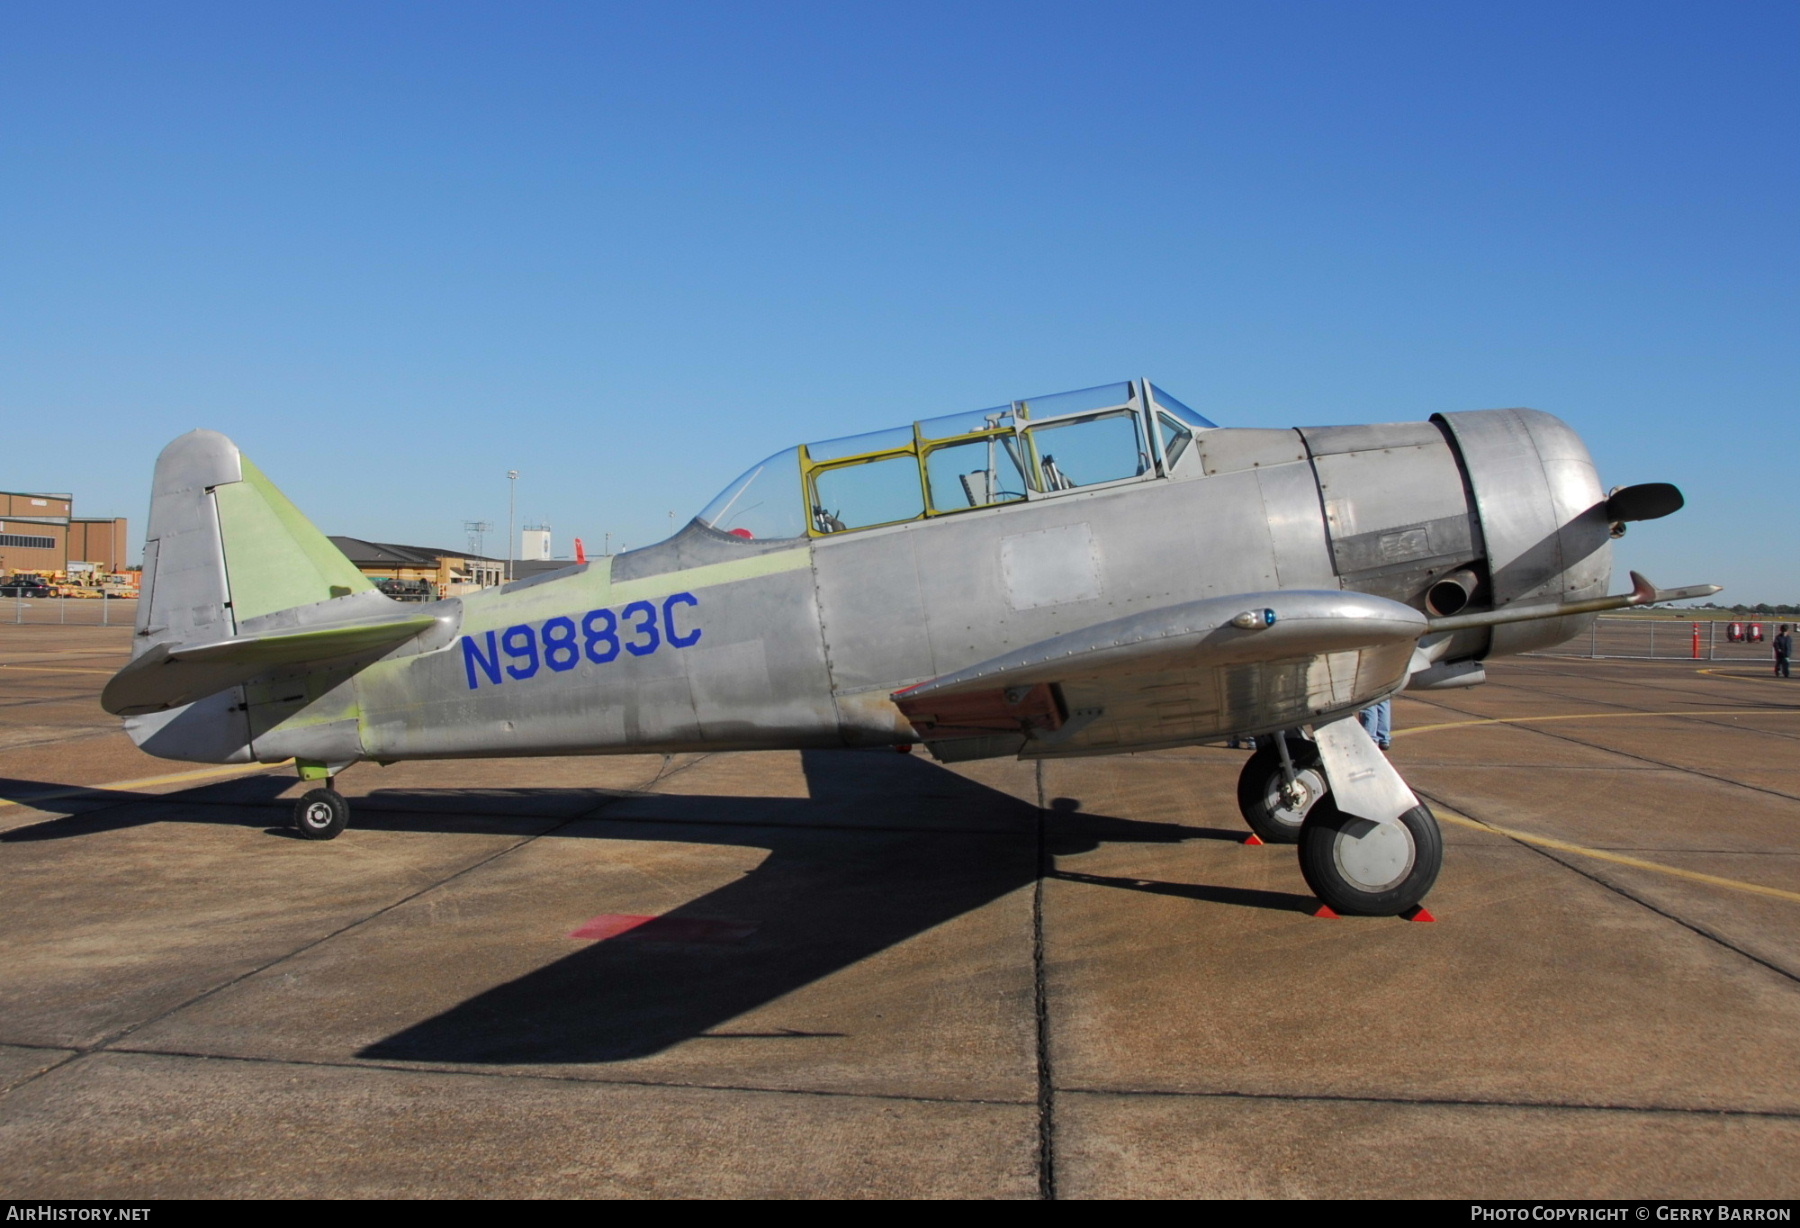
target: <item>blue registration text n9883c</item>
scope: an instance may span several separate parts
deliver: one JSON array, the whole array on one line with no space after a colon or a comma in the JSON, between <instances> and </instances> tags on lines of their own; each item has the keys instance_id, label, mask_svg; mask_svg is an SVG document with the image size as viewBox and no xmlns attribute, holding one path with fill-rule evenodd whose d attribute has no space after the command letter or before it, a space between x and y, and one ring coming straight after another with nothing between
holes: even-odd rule
<instances>
[{"instance_id":1,"label":"blue registration text n9883c","mask_svg":"<svg viewBox=\"0 0 1800 1228\"><path fill-rule=\"evenodd\" d=\"M554 672L571 671L585 659L598 666L616 661L622 652L635 657L650 656L663 647L684 648L697 644L703 633L697 625L684 632L676 623L677 608L699 606L695 595L680 591L657 602L638 600L616 610L605 608L589 610L578 619L568 616L552 617L539 626L526 623L484 633L480 639L464 634L461 643L469 690L478 689L484 677L489 685L500 685L509 678L520 681L534 677L545 667Z\"/></svg>"}]
</instances>

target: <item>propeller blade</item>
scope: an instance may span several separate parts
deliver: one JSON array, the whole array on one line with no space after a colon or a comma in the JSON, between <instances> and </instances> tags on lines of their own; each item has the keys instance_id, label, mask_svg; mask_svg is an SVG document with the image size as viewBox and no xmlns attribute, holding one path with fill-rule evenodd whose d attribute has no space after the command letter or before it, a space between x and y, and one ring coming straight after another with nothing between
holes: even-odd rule
<instances>
[{"instance_id":1,"label":"propeller blade","mask_svg":"<svg viewBox=\"0 0 1800 1228\"><path fill-rule=\"evenodd\" d=\"M1605 508L1608 520L1615 523L1651 520L1663 517L1680 510L1685 504L1684 497L1675 485L1667 483L1647 483L1624 487L1614 492L1606 501Z\"/></svg>"}]
</instances>

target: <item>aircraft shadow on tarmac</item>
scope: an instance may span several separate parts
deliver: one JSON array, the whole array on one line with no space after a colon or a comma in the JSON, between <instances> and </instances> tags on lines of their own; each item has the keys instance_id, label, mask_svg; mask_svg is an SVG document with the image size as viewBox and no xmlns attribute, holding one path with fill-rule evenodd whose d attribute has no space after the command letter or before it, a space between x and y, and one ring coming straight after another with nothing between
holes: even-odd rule
<instances>
[{"instance_id":1,"label":"aircraft shadow on tarmac","mask_svg":"<svg viewBox=\"0 0 1800 1228\"><path fill-rule=\"evenodd\" d=\"M244 810L245 806L259 807L277 804L278 797L293 784L291 778L261 775L170 793L152 793L103 788L73 788L46 782L0 777L0 799L61 816L0 832L0 844L68 839L166 821L168 803L206 807L205 818L208 822L241 826L268 826L269 816L267 810Z\"/></svg>"},{"instance_id":2,"label":"aircraft shadow on tarmac","mask_svg":"<svg viewBox=\"0 0 1800 1228\"><path fill-rule=\"evenodd\" d=\"M1243 832L1123 819L1081 811L1077 799L1053 798L1049 812L920 759L876 752L810 751L802 755L809 797L789 799L637 793L626 806L609 806L604 791L543 789L553 801L590 799L589 817L455 813L472 800L461 790L377 790L358 802L354 822L360 829L553 832L555 838L600 838L748 846L769 851L756 869L663 915L642 930L584 944L560 960L492 988L362 1049L363 1059L516 1065L606 1063L646 1057L701 1036L713 1041L769 1035L798 1039L831 1033L739 1031L721 1024L1035 883L1043 865L1111 843L1168 844L1199 839L1238 841ZM1308 896L1048 869L1047 877L1253 908L1307 912L1317 904ZM219 821L268 824L268 807L291 780L259 776L192 791L180 800L211 801ZM131 805L0 833L0 842L57 838L154 821L158 807ZM751 926L748 937L706 942L708 932L738 934ZM523 801L537 790L504 790L504 796ZM25 782L0 781L0 797Z\"/></svg>"},{"instance_id":3,"label":"aircraft shadow on tarmac","mask_svg":"<svg viewBox=\"0 0 1800 1228\"><path fill-rule=\"evenodd\" d=\"M746 875L664 915L671 922L753 922L757 929L737 943L665 942L626 936L589 944L556 962L492 989L363 1049L368 1059L501 1064L604 1063L646 1057L685 1041L810 1034L736 1031L720 1025L938 926L1035 884L1041 863L1115 842L1166 844L1195 839L1241 839L1241 833L1084 814L1074 799L1055 799L1050 813L919 759L858 752L806 752L803 757L810 799L786 799L765 820L717 821L741 804L753 810L770 799L668 796L665 817L607 819L598 835L634 839L686 839L769 849L767 860ZM1317 907L1308 897L1069 874L1078 881L1298 912ZM916 816L925 808L961 819L938 830L921 830ZM698 831L688 824L716 818ZM633 815L650 814L639 801Z\"/></svg>"}]
</instances>

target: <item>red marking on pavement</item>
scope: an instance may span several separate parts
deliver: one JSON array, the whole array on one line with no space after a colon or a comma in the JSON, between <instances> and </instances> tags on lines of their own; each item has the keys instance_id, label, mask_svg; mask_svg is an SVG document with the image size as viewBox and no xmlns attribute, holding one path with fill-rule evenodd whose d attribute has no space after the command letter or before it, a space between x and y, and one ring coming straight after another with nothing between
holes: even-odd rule
<instances>
[{"instance_id":1,"label":"red marking on pavement","mask_svg":"<svg viewBox=\"0 0 1800 1228\"><path fill-rule=\"evenodd\" d=\"M1266 844L1254 833L1252 833L1241 842L1245 845L1260 846Z\"/></svg>"},{"instance_id":2,"label":"red marking on pavement","mask_svg":"<svg viewBox=\"0 0 1800 1228\"><path fill-rule=\"evenodd\" d=\"M1338 919L1339 915L1328 905L1321 903L1318 909L1311 914L1314 918Z\"/></svg>"},{"instance_id":3,"label":"red marking on pavement","mask_svg":"<svg viewBox=\"0 0 1800 1228\"><path fill-rule=\"evenodd\" d=\"M1436 918L1422 905L1416 905L1400 914L1405 920L1416 922L1435 922Z\"/></svg>"},{"instance_id":4,"label":"red marking on pavement","mask_svg":"<svg viewBox=\"0 0 1800 1228\"><path fill-rule=\"evenodd\" d=\"M571 938L601 941L617 938L651 941L701 943L732 943L746 938L758 928L758 924L751 922L680 917L603 914L590 920L569 934Z\"/></svg>"}]
</instances>

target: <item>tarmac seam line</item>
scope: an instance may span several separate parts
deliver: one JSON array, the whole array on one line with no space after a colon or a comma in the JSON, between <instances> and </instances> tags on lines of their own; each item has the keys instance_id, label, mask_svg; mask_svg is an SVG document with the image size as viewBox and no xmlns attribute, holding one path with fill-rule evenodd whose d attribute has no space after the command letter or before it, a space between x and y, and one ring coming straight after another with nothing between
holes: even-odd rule
<instances>
[{"instance_id":1,"label":"tarmac seam line","mask_svg":"<svg viewBox=\"0 0 1800 1228\"><path fill-rule=\"evenodd\" d=\"M466 1077L501 1080L523 1079L583 1086L613 1086L828 1098L881 1100L899 1102L1025 1108L1033 1107L1033 1100L980 1097L935 1096L886 1092L703 1083L646 1079L604 1078L528 1071L515 1068L488 1070L454 1066L418 1065L365 1061L350 1062L315 1059L210 1053L202 1051L132 1046L116 1046L103 1050L72 1054L70 1058L108 1054L339 1070L366 1071L440 1077ZM63 1050L66 1046L14 1046Z\"/></svg>"},{"instance_id":2,"label":"tarmac seam line","mask_svg":"<svg viewBox=\"0 0 1800 1228\"><path fill-rule=\"evenodd\" d=\"M1038 1127L1038 1192L1041 1200L1052 1201L1057 1199L1054 1139L1055 1087L1050 1063L1048 998L1045 965L1044 920L1044 881L1051 869L1045 836L1046 818L1043 760L1035 764L1037 813L1035 838L1037 871L1033 886L1032 915L1032 947Z\"/></svg>"},{"instance_id":3,"label":"tarmac seam line","mask_svg":"<svg viewBox=\"0 0 1800 1228\"><path fill-rule=\"evenodd\" d=\"M18 799L0 798L0 808L16 806L37 809L36 802L70 798L90 794L104 795L121 790L160 784L176 783L225 777L265 774L286 766L287 762L274 764L234 765L224 767L200 769L152 777L92 785L68 786ZM122 804L141 799L122 799L114 804Z\"/></svg>"},{"instance_id":4,"label":"tarmac seam line","mask_svg":"<svg viewBox=\"0 0 1800 1228\"><path fill-rule=\"evenodd\" d=\"M1379 1104L1413 1107L1443 1107L1489 1109L1518 1109L1543 1111L1745 1117L1778 1120L1800 1120L1800 1109L1789 1110L1724 1107L1670 1106L1439 1097L1416 1097L1318 1093L1269 1093L1225 1090L1211 1091L1189 1091L1174 1089L1140 1089L1072 1086L1059 1089L1069 1095L1159 1098L1212 1099L1305 1103Z\"/></svg>"},{"instance_id":5,"label":"tarmac seam line","mask_svg":"<svg viewBox=\"0 0 1800 1228\"><path fill-rule=\"evenodd\" d=\"M246 980L355 929L503 857L520 848L592 813L615 800L610 798L599 806L556 824L545 831L526 836L490 855L470 864L435 882L426 885L368 914L197 994L154 1015L136 1022L88 1046L73 1046L75 1053L66 1061L49 1069L56 1069L89 1054L116 1050L118 1042L140 1030L172 1016ZM690 768L711 756L703 753L692 762L667 771L667 757L663 768L645 787ZM47 1070L22 1080L8 1090L6 1095L48 1074Z\"/></svg>"},{"instance_id":6,"label":"tarmac seam line","mask_svg":"<svg viewBox=\"0 0 1800 1228\"><path fill-rule=\"evenodd\" d=\"M1019 837L1020 829L925 827L879 824L814 823L772 820L691 819L638 816L625 816L606 820L618 824L636 823L716 827L776 828L801 831L876 832L929 835ZM247 802L224 799L189 798L180 793L150 794L122 799L77 812L23 824L14 830L87 817L108 809L130 805L160 805L282 811L292 808L285 802ZM601 817L599 812L618 801L671 796L623 790L601 804L567 817L537 812L519 811L456 810L453 817L511 820L557 821L557 825ZM415 808L368 805L358 798L351 799L356 808L386 815L423 815L431 812ZM720 800L739 800L723 794ZM670 776L694 765L685 765ZM30 802L18 803L29 808ZM538 835L552 835L551 830Z\"/></svg>"},{"instance_id":7,"label":"tarmac seam line","mask_svg":"<svg viewBox=\"0 0 1800 1228\"><path fill-rule=\"evenodd\" d=\"M1470 721L1453 723L1448 727L1462 727L1486 724L1501 724L1519 728L1539 735L1619 757L1693 775L1700 778L1792 801L1800 801L1800 796L1712 774L1693 768L1614 748L1536 727L1542 721L1555 718L1478 718ZM1453 708L1435 701L1418 701L1463 716L1477 717L1477 714ZM1579 715L1591 719L1623 714L1592 713ZM1580 719L1577 715L1560 719ZM1408 731L1396 731L1397 736ZM1421 727L1414 732L1424 732Z\"/></svg>"},{"instance_id":8,"label":"tarmac seam line","mask_svg":"<svg viewBox=\"0 0 1800 1228\"><path fill-rule=\"evenodd\" d=\"M1739 707L1656 713L1612 700L1602 700L1548 687L1533 688L1514 682L1495 684L1499 689L1515 691L1535 698L1551 697L1574 703L1599 704L1624 710L1617 716L1627 716L1637 714L1670 716L1683 718L1752 716L1762 714L1792 714L1800 711L1796 706L1742 701ZM1752 733L1785 741L1800 741L1800 734L1715 720L1698 722L1713 728ZM1645 688L1668 693L1690 703L1732 703L1731 699L1692 692L1665 684ZM1528 719L1572 719L1576 718L1549 717ZM1549 676L1570 677L1576 676L1558 674ZM1610 714L1594 713L1597 717Z\"/></svg>"},{"instance_id":9,"label":"tarmac seam line","mask_svg":"<svg viewBox=\"0 0 1800 1228\"><path fill-rule=\"evenodd\" d=\"M0 1101L13 1091L30 1083L81 1058L83 1054L79 1051L70 1051L67 1046L32 1045L20 1045L7 1042L10 1047L64 1053L66 1056L41 1070L0 1087Z\"/></svg>"},{"instance_id":10,"label":"tarmac seam line","mask_svg":"<svg viewBox=\"0 0 1800 1228\"><path fill-rule=\"evenodd\" d=\"M1692 691L1671 681L1650 681L1633 680L1633 685L1649 690L1665 692L1691 700L1707 694L1708 688L1703 686ZM1525 676L1583 680L1581 675L1565 670L1534 669L1527 672ZM1694 671L1700 675L1737 680L1747 680L1746 675L1712 674L1707 669ZM1541 691L1536 693L1557 694L1568 698L1566 692ZM1691 659L1684 658L1673 663L1691 664ZM1527 689L1517 683L1505 684L1517 689ZM1612 702L1589 700L1587 702ZM1687 680L1685 673L1681 679Z\"/></svg>"},{"instance_id":11,"label":"tarmac seam line","mask_svg":"<svg viewBox=\"0 0 1800 1228\"><path fill-rule=\"evenodd\" d=\"M1607 850L1525 832L1472 818L1446 803L1439 802L1439 806L1448 821L1475 829L1491 831L1519 842L1707 884L1800 903L1800 893L1686 869L1627 855L1617 850ZM1705 853L1707 850L1648 850L1679 855L1686 853ZM1746 856L1792 855L1742 853Z\"/></svg>"},{"instance_id":12,"label":"tarmac seam line","mask_svg":"<svg viewBox=\"0 0 1800 1228\"><path fill-rule=\"evenodd\" d=\"M1503 837L1640 906L1792 982L1800 984L1800 976L1762 957L1748 951L1706 926L1693 922L1647 900L1638 894L1568 861L1554 850L1521 838L1467 813L1464 808L1452 806L1438 798L1421 792L1420 796L1431 802L1462 814L1485 829Z\"/></svg>"}]
</instances>

